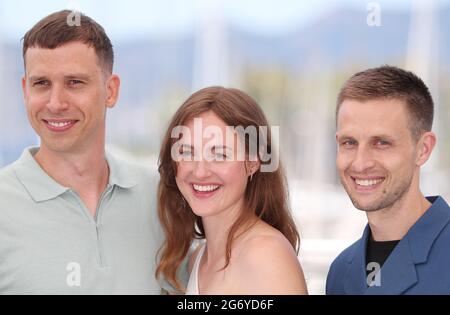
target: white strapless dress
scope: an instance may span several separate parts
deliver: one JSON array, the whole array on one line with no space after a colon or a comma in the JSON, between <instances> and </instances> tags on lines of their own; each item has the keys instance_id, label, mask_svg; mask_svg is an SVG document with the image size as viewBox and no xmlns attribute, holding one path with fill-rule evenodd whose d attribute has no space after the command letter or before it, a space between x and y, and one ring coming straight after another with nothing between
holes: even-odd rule
<instances>
[{"instance_id":1,"label":"white strapless dress","mask_svg":"<svg viewBox=\"0 0 450 315\"><path fill-rule=\"evenodd\" d=\"M200 262L205 250L206 246L206 244L202 244L195 261L190 275L185 295L199 295L198 275Z\"/></svg>"}]
</instances>

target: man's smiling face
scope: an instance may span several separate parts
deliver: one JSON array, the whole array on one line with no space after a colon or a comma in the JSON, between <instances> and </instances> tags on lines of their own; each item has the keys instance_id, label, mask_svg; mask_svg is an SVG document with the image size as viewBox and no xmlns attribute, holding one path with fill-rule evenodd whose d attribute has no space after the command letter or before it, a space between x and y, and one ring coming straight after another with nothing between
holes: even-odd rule
<instances>
[{"instance_id":1,"label":"man's smiling face","mask_svg":"<svg viewBox=\"0 0 450 315\"><path fill-rule=\"evenodd\" d=\"M337 160L337 166L342 184L356 208L366 211L374 211L383 209L391 206L405 195L411 186L417 167L415 162L416 154L416 143L413 139L408 120L410 116L407 110L406 103L401 100L389 99L377 99L362 102L354 100L344 100L338 111L336 140L338 145Z\"/></svg>"},{"instance_id":2,"label":"man's smiling face","mask_svg":"<svg viewBox=\"0 0 450 315\"><path fill-rule=\"evenodd\" d=\"M26 72L23 82L24 97L29 119L33 128L41 138L42 146L56 152L74 152L82 148L85 149L98 144L104 137L106 108L115 105L108 101L109 94L107 78L100 65L94 48L80 42L72 42L53 49L48 49L36 47L29 48L25 56L26 64Z\"/></svg>"}]
</instances>

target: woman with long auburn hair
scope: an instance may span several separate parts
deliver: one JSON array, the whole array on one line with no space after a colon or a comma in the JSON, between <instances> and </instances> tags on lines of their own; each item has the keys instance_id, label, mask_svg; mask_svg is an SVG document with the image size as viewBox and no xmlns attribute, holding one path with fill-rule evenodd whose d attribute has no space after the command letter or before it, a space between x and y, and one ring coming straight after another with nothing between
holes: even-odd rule
<instances>
[{"instance_id":1,"label":"woman with long auburn hair","mask_svg":"<svg viewBox=\"0 0 450 315\"><path fill-rule=\"evenodd\" d=\"M158 210L160 219L165 231L166 240L159 254L159 265L155 276L163 277L182 292L189 294L306 294L307 290L302 269L298 260L299 236L289 209L286 181L281 168L274 160L278 158L274 149L269 125L263 111L251 97L239 90L220 87L210 87L201 90L190 96L174 115L163 140L159 163L160 181L158 191ZM189 262L190 279L186 289L177 277L177 272L195 239L203 239L190 257ZM264 130L268 131L264 137Z\"/></svg>"}]
</instances>

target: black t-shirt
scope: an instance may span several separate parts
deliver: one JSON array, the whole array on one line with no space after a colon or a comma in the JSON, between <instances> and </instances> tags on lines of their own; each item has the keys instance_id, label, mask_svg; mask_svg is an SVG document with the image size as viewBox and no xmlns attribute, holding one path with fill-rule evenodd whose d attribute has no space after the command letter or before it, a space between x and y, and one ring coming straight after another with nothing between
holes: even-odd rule
<instances>
[{"instance_id":1,"label":"black t-shirt","mask_svg":"<svg viewBox=\"0 0 450 315\"><path fill-rule=\"evenodd\" d=\"M378 264L380 268L381 268L389 256L396 246L400 241L399 240L389 241L380 241L380 242L373 240L371 234L367 243L366 258L366 265L372 262L374 262ZM373 270L371 269L366 270L367 275Z\"/></svg>"}]
</instances>

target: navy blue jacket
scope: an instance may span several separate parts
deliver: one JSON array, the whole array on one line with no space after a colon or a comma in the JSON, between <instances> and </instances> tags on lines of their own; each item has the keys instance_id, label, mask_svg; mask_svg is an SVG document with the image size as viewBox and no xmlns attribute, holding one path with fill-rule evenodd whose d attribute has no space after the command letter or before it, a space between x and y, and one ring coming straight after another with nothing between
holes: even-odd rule
<instances>
[{"instance_id":1,"label":"navy blue jacket","mask_svg":"<svg viewBox=\"0 0 450 315\"><path fill-rule=\"evenodd\" d=\"M366 279L366 245L371 232L367 224L362 238L346 249L335 259L330 268L327 279L326 294L450 294L450 207L441 196L426 198L433 204L412 227L391 253L379 271L379 285L368 287Z\"/></svg>"}]
</instances>

